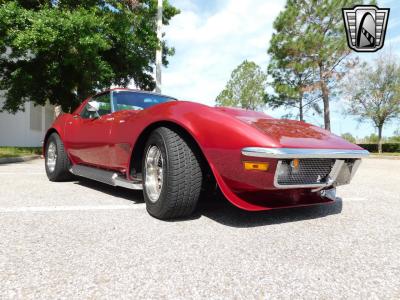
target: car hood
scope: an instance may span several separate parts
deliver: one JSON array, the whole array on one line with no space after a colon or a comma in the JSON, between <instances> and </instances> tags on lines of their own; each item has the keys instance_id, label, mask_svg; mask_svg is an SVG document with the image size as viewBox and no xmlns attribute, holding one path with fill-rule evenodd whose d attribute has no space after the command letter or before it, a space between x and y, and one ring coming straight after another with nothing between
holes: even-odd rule
<instances>
[{"instance_id":1,"label":"car hood","mask_svg":"<svg viewBox=\"0 0 400 300\"><path fill-rule=\"evenodd\" d=\"M220 107L214 109L216 109L242 121L251 127L260 131L273 140L279 147L286 148L304 148L335 149L345 149L360 150L363 149L337 136L328 131L316 126L303 122L285 119L276 119L263 113L239 109Z\"/></svg>"}]
</instances>

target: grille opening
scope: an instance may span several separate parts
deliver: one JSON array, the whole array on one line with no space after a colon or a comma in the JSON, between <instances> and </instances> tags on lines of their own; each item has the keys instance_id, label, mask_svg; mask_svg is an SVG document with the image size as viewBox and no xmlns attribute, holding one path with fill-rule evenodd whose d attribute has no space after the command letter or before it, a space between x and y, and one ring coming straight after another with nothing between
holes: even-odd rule
<instances>
[{"instance_id":1,"label":"grille opening","mask_svg":"<svg viewBox=\"0 0 400 300\"><path fill-rule=\"evenodd\" d=\"M329 176L335 163L335 159L315 158L317 159L311 158L313 159L298 159L298 166L296 167L297 164L293 164L294 160L288 159L280 161L280 165L277 171L277 183L280 185L316 185L320 184L322 185L327 182Z\"/></svg>"}]
</instances>

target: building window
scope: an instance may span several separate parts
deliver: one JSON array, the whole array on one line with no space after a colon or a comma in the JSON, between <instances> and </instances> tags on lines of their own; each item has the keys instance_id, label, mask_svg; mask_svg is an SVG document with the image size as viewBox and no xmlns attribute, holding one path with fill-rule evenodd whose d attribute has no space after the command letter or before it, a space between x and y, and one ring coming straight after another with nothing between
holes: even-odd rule
<instances>
[{"instance_id":1,"label":"building window","mask_svg":"<svg viewBox=\"0 0 400 300\"><path fill-rule=\"evenodd\" d=\"M34 106L34 102L30 102L30 129L33 130L42 131L42 106Z\"/></svg>"}]
</instances>

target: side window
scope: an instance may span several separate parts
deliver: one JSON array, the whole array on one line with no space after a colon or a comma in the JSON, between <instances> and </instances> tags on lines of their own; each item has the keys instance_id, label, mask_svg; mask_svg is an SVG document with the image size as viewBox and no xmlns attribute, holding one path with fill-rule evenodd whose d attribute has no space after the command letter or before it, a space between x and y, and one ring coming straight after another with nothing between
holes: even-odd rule
<instances>
[{"instance_id":1,"label":"side window","mask_svg":"<svg viewBox=\"0 0 400 300\"><path fill-rule=\"evenodd\" d=\"M106 93L98 96L93 97L89 102L91 101L95 101L99 103L99 109L97 113L96 112L92 112L87 109L89 105L89 103L87 103L81 113L81 117L85 119L96 118L99 114L101 116L112 113L110 98L110 93Z\"/></svg>"},{"instance_id":2,"label":"side window","mask_svg":"<svg viewBox=\"0 0 400 300\"><path fill-rule=\"evenodd\" d=\"M96 101L99 102L99 110L98 112L100 116L107 115L105 114L109 114L112 112L111 105L110 97L110 93L107 93L100 95L93 98L92 101Z\"/></svg>"},{"instance_id":3,"label":"side window","mask_svg":"<svg viewBox=\"0 0 400 300\"><path fill-rule=\"evenodd\" d=\"M82 119L88 119L96 117L96 114L93 112L91 112L87 110L88 104L86 104L86 105L82 111L80 115Z\"/></svg>"}]
</instances>

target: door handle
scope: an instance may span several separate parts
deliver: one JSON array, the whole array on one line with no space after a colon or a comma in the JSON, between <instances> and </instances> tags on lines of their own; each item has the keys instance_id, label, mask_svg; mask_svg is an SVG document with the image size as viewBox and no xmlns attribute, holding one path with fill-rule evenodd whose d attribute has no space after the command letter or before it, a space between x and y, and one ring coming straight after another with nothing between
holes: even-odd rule
<instances>
[{"instance_id":1,"label":"door handle","mask_svg":"<svg viewBox=\"0 0 400 300\"><path fill-rule=\"evenodd\" d=\"M105 119L108 121L113 121L114 119L114 117L109 117Z\"/></svg>"}]
</instances>

